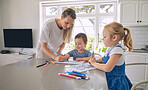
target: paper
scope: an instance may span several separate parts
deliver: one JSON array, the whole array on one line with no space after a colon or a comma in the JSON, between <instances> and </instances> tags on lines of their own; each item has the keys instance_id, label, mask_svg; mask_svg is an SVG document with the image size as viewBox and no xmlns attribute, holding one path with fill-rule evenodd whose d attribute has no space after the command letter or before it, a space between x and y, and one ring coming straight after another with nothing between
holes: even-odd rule
<instances>
[{"instance_id":1,"label":"paper","mask_svg":"<svg viewBox=\"0 0 148 90\"><path fill-rule=\"evenodd\" d=\"M82 63L84 64L74 65L68 65L66 66L65 64L65 71L71 71L69 72L73 71L82 72L90 70L97 69L88 63Z\"/></svg>"},{"instance_id":2,"label":"paper","mask_svg":"<svg viewBox=\"0 0 148 90\"><path fill-rule=\"evenodd\" d=\"M56 61L53 63L58 64L65 64L74 65L78 65L84 63L84 61L76 61L64 62L58 62Z\"/></svg>"}]
</instances>

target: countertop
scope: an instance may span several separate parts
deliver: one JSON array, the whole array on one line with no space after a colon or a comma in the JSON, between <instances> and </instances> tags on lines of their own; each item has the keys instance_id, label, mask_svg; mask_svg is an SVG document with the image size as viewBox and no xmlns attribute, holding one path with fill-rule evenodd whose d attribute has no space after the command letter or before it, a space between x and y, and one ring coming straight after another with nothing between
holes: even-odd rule
<instances>
[{"instance_id":1,"label":"countertop","mask_svg":"<svg viewBox=\"0 0 148 90\"><path fill-rule=\"evenodd\" d=\"M148 57L148 53L147 52L143 52L139 51L138 52L134 51L135 52L125 52L125 54L131 55L135 54L133 55L147 55Z\"/></svg>"},{"instance_id":2,"label":"countertop","mask_svg":"<svg viewBox=\"0 0 148 90\"><path fill-rule=\"evenodd\" d=\"M133 51L131 52L138 53L148 53L148 50L142 49L133 49Z\"/></svg>"}]
</instances>

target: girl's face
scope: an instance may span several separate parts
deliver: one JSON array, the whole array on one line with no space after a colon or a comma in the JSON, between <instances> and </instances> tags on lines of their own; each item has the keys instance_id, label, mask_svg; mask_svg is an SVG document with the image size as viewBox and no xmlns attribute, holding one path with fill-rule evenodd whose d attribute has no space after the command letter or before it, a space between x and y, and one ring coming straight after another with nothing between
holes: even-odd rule
<instances>
[{"instance_id":1,"label":"girl's face","mask_svg":"<svg viewBox=\"0 0 148 90\"><path fill-rule=\"evenodd\" d=\"M65 30L69 29L73 26L74 22L74 18L73 20L70 16L68 16L65 18L62 17L64 16L61 17L62 21L61 26L62 24L62 29Z\"/></svg>"},{"instance_id":2,"label":"girl's face","mask_svg":"<svg viewBox=\"0 0 148 90\"><path fill-rule=\"evenodd\" d=\"M75 41L75 46L78 51L83 51L84 50L86 45L83 40L82 38L76 38Z\"/></svg>"},{"instance_id":3,"label":"girl's face","mask_svg":"<svg viewBox=\"0 0 148 90\"><path fill-rule=\"evenodd\" d=\"M103 30L103 41L106 47L111 47L113 44L112 38L109 33L111 32L108 32L106 28Z\"/></svg>"}]
</instances>

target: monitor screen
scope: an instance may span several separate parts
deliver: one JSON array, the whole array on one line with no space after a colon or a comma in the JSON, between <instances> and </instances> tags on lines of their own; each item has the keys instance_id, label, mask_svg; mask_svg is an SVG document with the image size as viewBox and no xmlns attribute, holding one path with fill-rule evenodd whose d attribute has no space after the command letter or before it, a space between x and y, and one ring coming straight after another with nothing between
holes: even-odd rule
<instances>
[{"instance_id":1,"label":"monitor screen","mask_svg":"<svg viewBox=\"0 0 148 90\"><path fill-rule=\"evenodd\" d=\"M4 46L6 47L21 48L33 48L32 32L32 29L3 29L4 39Z\"/></svg>"}]
</instances>

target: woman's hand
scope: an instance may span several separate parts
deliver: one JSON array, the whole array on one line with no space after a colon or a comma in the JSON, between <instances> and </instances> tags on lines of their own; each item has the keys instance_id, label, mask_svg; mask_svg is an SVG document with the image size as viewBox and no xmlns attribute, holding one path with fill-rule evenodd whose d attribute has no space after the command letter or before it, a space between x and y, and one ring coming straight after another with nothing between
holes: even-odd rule
<instances>
[{"instance_id":1,"label":"woman's hand","mask_svg":"<svg viewBox=\"0 0 148 90\"><path fill-rule=\"evenodd\" d=\"M66 57L64 56L59 56L59 55L54 58L54 59L59 62L62 62L66 60Z\"/></svg>"}]
</instances>

